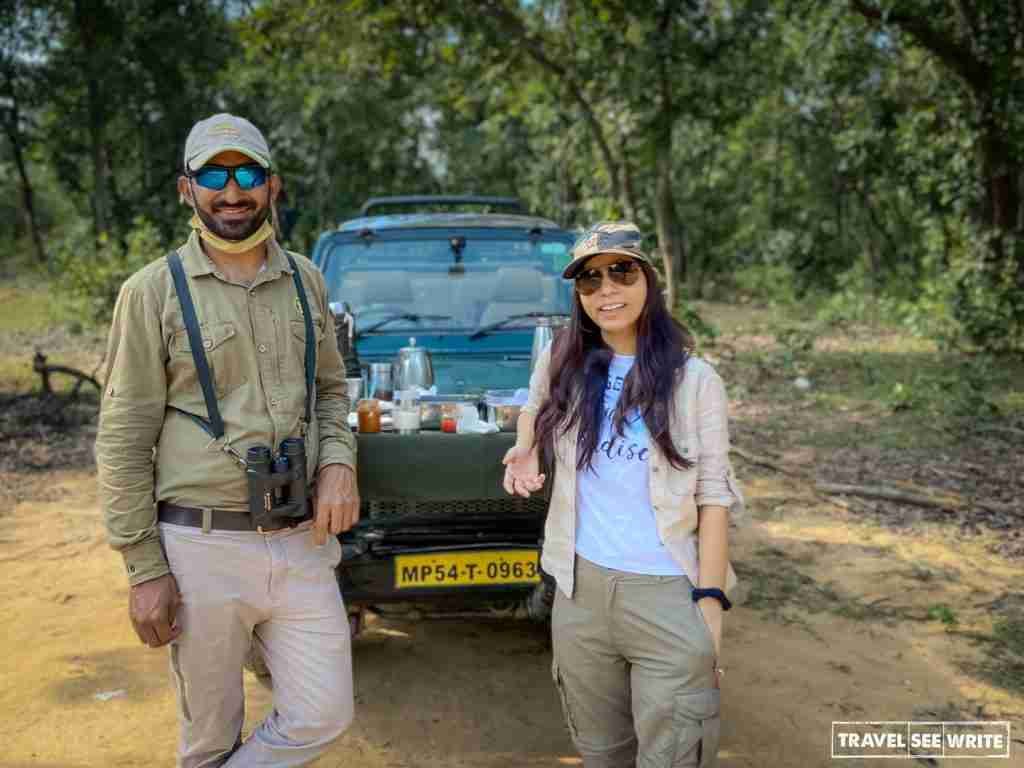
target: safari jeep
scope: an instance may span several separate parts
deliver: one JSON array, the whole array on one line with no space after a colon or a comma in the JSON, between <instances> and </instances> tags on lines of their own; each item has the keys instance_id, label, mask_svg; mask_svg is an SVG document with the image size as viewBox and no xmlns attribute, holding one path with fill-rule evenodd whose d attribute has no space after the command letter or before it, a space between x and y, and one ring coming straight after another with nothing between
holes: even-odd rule
<instances>
[{"instance_id":1,"label":"safari jeep","mask_svg":"<svg viewBox=\"0 0 1024 768\"><path fill-rule=\"evenodd\" d=\"M575 237L549 220L525 214L515 198L445 197L407 197L370 199L358 217L319 237L312 258L325 275L332 306L345 306L354 318L354 352L361 364L392 361L411 338L431 355L436 389L439 395L483 395L486 391L525 388L529 384L531 351L538 316L567 316L571 307L570 285L560 277ZM350 614L404 606L428 613L508 610L544 619L553 591L538 567L547 499L510 497L502 490L502 458L515 439L514 431L494 434L454 434L425 429L415 434L358 434L358 477L362 504L360 524L341 536L344 555L337 574ZM386 213L424 207L457 209L438 212Z\"/></svg>"}]
</instances>

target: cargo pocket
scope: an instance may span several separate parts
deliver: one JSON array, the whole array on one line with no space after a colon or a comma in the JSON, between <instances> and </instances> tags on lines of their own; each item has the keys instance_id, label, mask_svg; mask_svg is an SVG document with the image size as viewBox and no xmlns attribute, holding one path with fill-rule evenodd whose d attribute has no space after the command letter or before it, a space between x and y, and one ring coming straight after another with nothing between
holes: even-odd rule
<instances>
[{"instance_id":1,"label":"cargo pocket","mask_svg":"<svg viewBox=\"0 0 1024 768\"><path fill-rule=\"evenodd\" d=\"M685 691L677 694L674 712L674 723L676 734L676 744L675 755L670 765L674 768L718 768L719 763L717 758L720 736L720 691L716 689L705 689L693 691Z\"/></svg>"},{"instance_id":2,"label":"cargo pocket","mask_svg":"<svg viewBox=\"0 0 1024 768\"><path fill-rule=\"evenodd\" d=\"M552 676L560 701L567 726L571 736L574 741L578 738L578 732L569 701L569 697L564 684L557 662L553 660L552 665Z\"/></svg>"},{"instance_id":3,"label":"cargo pocket","mask_svg":"<svg viewBox=\"0 0 1024 768\"><path fill-rule=\"evenodd\" d=\"M179 656L179 645L175 642L170 645L170 657L172 673L177 691L180 709L183 719L187 722L191 722L191 715L187 695L187 687L181 672Z\"/></svg>"}]
</instances>

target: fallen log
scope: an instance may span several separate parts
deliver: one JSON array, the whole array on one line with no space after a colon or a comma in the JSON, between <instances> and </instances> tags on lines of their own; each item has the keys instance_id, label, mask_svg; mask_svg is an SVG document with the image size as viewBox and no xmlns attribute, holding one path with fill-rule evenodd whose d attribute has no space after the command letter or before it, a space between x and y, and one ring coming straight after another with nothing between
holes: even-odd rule
<instances>
[{"instance_id":1,"label":"fallen log","mask_svg":"<svg viewBox=\"0 0 1024 768\"><path fill-rule=\"evenodd\" d=\"M822 493L833 495L848 495L866 498L890 501L924 507L956 510L963 509L976 508L999 514L1024 516L1024 509L1014 505L977 499L967 499L957 495L946 493L940 495L932 493L926 488L915 492L907 491L887 486L868 486L820 482L815 484L815 488Z\"/></svg>"},{"instance_id":2,"label":"fallen log","mask_svg":"<svg viewBox=\"0 0 1024 768\"><path fill-rule=\"evenodd\" d=\"M97 379L93 376L77 369L66 366L47 364L47 357L37 350L33 359L33 370L41 375L41 391L47 395L52 394L52 388L50 382L50 375L56 373L67 375L78 379L72 393L76 395L83 382L92 384L99 391L103 390Z\"/></svg>"},{"instance_id":3,"label":"fallen log","mask_svg":"<svg viewBox=\"0 0 1024 768\"><path fill-rule=\"evenodd\" d=\"M765 457L754 454L732 445L730 452L752 465L764 467L785 475L801 478L808 479L809 475L804 471L775 462Z\"/></svg>"}]
</instances>

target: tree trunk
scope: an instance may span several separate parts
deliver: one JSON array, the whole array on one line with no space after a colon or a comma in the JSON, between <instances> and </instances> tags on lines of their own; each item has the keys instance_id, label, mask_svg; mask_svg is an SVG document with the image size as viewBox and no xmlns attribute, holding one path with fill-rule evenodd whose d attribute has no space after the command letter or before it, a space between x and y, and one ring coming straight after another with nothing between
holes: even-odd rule
<instances>
[{"instance_id":1,"label":"tree trunk","mask_svg":"<svg viewBox=\"0 0 1024 768\"><path fill-rule=\"evenodd\" d=\"M622 160L623 184L626 217L630 220L636 223L638 216L638 201L635 186L632 166L629 160L629 154L625 137L620 142L620 155Z\"/></svg>"},{"instance_id":2,"label":"tree trunk","mask_svg":"<svg viewBox=\"0 0 1024 768\"><path fill-rule=\"evenodd\" d=\"M1015 157L1003 131L998 126L995 117L990 117L983 130L980 145L986 193L984 207L986 222L991 227L1003 232L1016 233L1022 231L1021 212L1021 196L1020 181L1022 170L1020 162ZM981 106L988 115L992 114L988 106Z\"/></svg>"},{"instance_id":3,"label":"tree trunk","mask_svg":"<svg viewBox=\"0 0 1024 768\"><path fill-rule=\"evenodd\" d=\"M94 182L92 200L95 231L97 235L109 231L111 222L111 198L110 189L111 173L108 148L105 139L105 105L100 85L102 75L101 46L98 36L98 25L101 21L102 1L74 0L74 19L81 40L86 87L87 109Z\"/></svg>"},{"instance_id":4,"label":"tree trunk","mask_svg":"<svg viewBox=\"0 0 1024 768\"><path fill-rule=\"evenodd\" d=\"M14 100L10 117L5 124L5 129L12 148L12 154L20 177L23 207L27 224L31 235L37 259L41 263L45 264L47 259L34 206L34 195L24 158L24 154L19 133L19 115L17 101Z\"/></svg>"},{"instance_id":5,"label":"tree trunk","mask_svg":"<svg viewBox=\"0 0 1024 768\"><path fill-rule=\"evenodd\" d=\"M667 293L666 300L670 308L674 309L678 294L677 287L686 277L686 267L673 194L671 176L671 145L667 147L659 147L656 160L657 164L657 173L655 203L655 214L657 237L665 271Z\"/></svg>"},{"instance_id":6,"label":"tree trunk","mask_svg":"<svg viewBox=\"0 0 1024 768\"><path fill-rule=\"evenodd\" d=\"M327 219L328 213L328 195L331 190L330 180L328 176L327 161L328 150L331 132L331 120L324 118L320 132L316 153L314 177L316 188L315 206L318 231L323 231L328 225ZM296 206L296 201L292 200L291 204Z\"/></svg>"},{"instance_id":7,"label":"tree trunk","mask_svg":"<svg viewBox=\"0 0 1024 768\"><path fill-rule=\"evenodd\" d=\"M656 185L655 204L655 216L658 241L664 265L667 286L666 299L670 311L675 310L678 284L686 278L686 266L673 190L672 173L673 129L675 121L673 94L669 70L669 59L671 55L671 26L673 3L666 2L659 23L659 30L663 45L658 61L659 110L656 118L655 139Z\"/></svg>"}]
</instances>

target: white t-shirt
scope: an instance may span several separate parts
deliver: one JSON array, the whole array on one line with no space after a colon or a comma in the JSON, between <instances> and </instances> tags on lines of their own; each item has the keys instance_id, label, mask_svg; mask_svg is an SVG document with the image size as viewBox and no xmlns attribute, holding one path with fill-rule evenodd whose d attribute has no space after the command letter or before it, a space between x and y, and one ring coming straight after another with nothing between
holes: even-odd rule
<instances>
[{"instance_id":1,"label":"white t-shirt","mask_svg":"<svg viewBox=\"0 0 1024 768\"><path fill-rule=\"evenodd\" d=\"M627 418L621 438L615 433L612 420L625 380L635 361L635 357L615 355L610 365L604 400L604 411L598 447L593 457L592 468L578 474L576 549L578 555L607 568L645 575L683 575L684 571L663 545L657 531L654 511L651 505L648 480L649 462L649 433L641 416L635 410Z\"/></svg>"}]
</instances>

